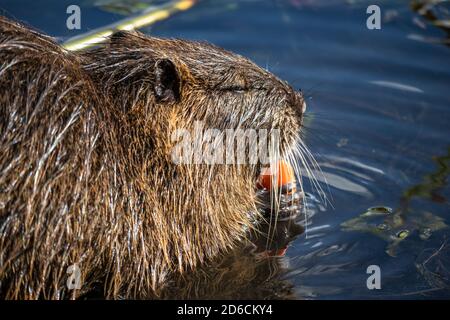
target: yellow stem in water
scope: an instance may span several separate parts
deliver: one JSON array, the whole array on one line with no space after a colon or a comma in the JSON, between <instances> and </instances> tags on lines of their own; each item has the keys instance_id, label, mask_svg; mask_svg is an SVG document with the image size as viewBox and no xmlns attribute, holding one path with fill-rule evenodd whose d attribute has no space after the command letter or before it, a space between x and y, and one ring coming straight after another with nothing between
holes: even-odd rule
<instances>
[{"instance_id":1,"label":"yellow stem in water","mask_svg":"<svg viewBox=\"0 0 450 320\"><path fill-rule=\"evenodd\" d=\"M163 20L178 12L187 10L195 4L196 0L175 0L160 6L151 6L138 15L133 17L124 19L118 22L92 31L86 34L74 37L66 41L63 45L64 48L71 51L75 51L80 50L97 45L107 40L109 36L118 31L125 30L134 30L153 24L158 21Z\"/></svg>"}]
</instances>

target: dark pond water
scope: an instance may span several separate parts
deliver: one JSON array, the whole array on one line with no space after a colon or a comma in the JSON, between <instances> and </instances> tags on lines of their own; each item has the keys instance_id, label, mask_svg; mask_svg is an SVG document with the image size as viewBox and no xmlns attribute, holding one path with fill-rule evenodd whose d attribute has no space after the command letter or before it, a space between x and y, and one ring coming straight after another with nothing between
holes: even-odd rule
<instances>
[{"instance_id":1,"label":"dark pond water","mask_svg":"<svg viewBox=\"0 0 450 320\"><path fill-rule=\"evenodd\" d=\"M230 297L347 299L412 298L450 298L450 215L448 177L450 170L450 52L447 31L432 24L435 17L449 23L449 3L445 2L421 14L413 10L410 1L378 1L383 16L381 30L369 30L366 26L368 1L291 0L287 1L203 1L186 11L142 30L158 36L206 40L248 57L305 92L308 97L308 118L305 125L306 142L322 168L323 174L317 173L318 180L327 180L328 185L322 184L330 203L319 202L319 193L308 185L310 218L307 229L290 242L286 252L278 252L278 257L262 259L239 252L217 266L208 279L195 279L198 295L205 298ZM72 36L122 19L123 15L100 8L91 1L32 1L0 0L0 6L6 14L25 21L62 41ZM65 7L78 2L82 10L82 29L76 32L65 29ZM375 264L381 269L381 290L368 290L366 268ZM191 292L183 294L175 287L168 297L191 296ZM282 238L280 248L286 244Z\"/></svg>"}]
</instances>

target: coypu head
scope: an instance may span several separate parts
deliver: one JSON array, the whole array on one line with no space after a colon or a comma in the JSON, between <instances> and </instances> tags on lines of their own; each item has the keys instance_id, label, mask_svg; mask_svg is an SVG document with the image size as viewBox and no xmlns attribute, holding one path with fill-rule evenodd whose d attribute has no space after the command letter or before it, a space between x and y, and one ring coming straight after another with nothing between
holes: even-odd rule
<instances>
[{"instance_id":1,"label":"coypu head","mask_svg":"<svg viewBox=\"0 0 450 320\"><path fill-rule=\"evenodd\" d=\"M106 72L109 83L114 82L114 86L106 86L108 94L121 92L133 95L112 95L114 103L126 112L151 99L156 108L177 106L177 111L188 117L187 121L203 121L205 128L228 129L280 129L282 146L288 147L292 146L298 135L306 105L301 92L293 89L289 84L245 58L208 43L174 39L164 39L145 36L141 33L121 31L113 35L108 45L96 52L95 59L99 59L99 53L109 56L100 57L100 61L87 67L94 71ZM134 101L131 97L140 98Z\"/></svg>"},{"instance_id":2,"label":"coypu head","mask_svg":"<svg viewBox=\"0 0 450 320\"><path fill-rule=\"evenodd\" d=\"M252 227L256 210L255 182L261 163L237 164L174 163L173 151L179 141L172 141L174 130L185 129L193 135L195 123L201 121L204 129L217 129L222 133L228 129L280 130L280 156L289 158L294 154L295 144L300 140L299 135L305 104L301 92L295 91L285 82L241 56L226 51L210 44L183 40L170 40L144 36L140 33L120 32L112 37L108 43L98 48L83 53L84 67L108 102L101 111L109 122L104 128L108 143L105 143L106 153L116 163L113 169L127 179L121 192L130 194L130 188L141 196L135 197L145 209L137 213L147 229L159 229L149 236L155 247L149 250L160 250L158 255L174 268L182 271L218 254L245 236L245 231ZM127 204L128 210L133 210L133 205ZM190 151L195 154L195 145Z\"/></svg>"}]
</instances>

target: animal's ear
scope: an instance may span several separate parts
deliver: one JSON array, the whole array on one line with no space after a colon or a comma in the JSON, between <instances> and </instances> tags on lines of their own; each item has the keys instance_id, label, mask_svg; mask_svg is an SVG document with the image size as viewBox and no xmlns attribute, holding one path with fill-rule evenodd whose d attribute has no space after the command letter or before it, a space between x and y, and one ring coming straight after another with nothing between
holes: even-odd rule
<instances>
[{"instance_id":1,"label":"animal's ear","mask_svg":"<svg viewBox=\"0 0 450 320\"><path fill-rule=\"evenodd\" d=\"M155 96L158 101L167 102L172 102L179 101L180 95L180 77L176 67L174 63L168 59L160 59L156 61L154 70L155 74L155 81L154 86Z\"/></svg>"}]
</instances>

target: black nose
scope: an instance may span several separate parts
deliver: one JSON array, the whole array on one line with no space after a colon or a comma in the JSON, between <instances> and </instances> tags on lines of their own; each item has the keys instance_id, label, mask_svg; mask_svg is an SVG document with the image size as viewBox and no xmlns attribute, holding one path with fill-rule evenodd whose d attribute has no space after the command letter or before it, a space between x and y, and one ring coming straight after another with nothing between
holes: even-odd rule
<instances>
[{"instance_id":1,"label":"black nose","mask_svg":"<svg viewBox=\"0 0 450 320\"><path fill-rule=\"evenodd\" d=\"M292 90L291 93L291 101L292 105L300 115L301 116L306 110L306 103L303 96L301 89L297 90Z\"/></svg>"},{"instance_id":2,"label":"black nose","mask_svg":"<svg viewBox=\"0 0 450 320\"><path fill-rule=\"evenodd\" d=\"M302 113L305 113L306 111L306 102L303 96L303 92L301 88L298 89L298 94L300 95L301 99L300 98L301 104L301 109Z\"/></svg>"}]
</instances>

